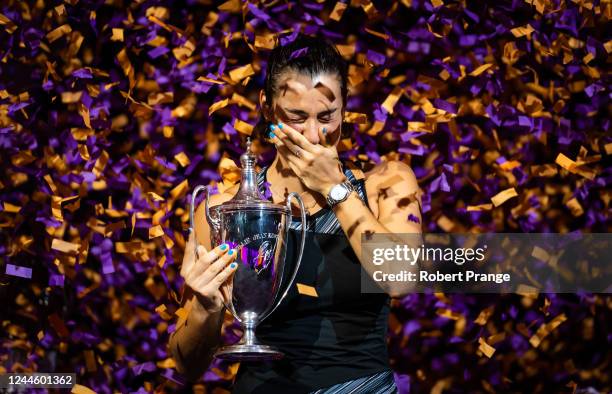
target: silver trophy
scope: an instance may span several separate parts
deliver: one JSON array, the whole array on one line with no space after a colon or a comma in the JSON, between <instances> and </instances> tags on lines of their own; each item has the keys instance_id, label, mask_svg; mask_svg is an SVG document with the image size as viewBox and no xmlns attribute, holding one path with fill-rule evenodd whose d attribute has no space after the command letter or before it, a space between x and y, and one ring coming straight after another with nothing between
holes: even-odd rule
<instances>
[{"instance_id":1,"label":"silver trophy","mask_svg":"<svg viewBox=\"0 0 612 394\"><path fill-rule=\"evenodd\" d=\"M244 334L239 343L219 348L213 356L232 361L261 360L270 360L282 358L284 354L273 347L258 343L255 333L256 326L273 312L286 296L294 281L300 265L304 247L306 223L306 211L302 200L298 194L293 192L288 195L285 205L278 205L266 200L259 192L255 167L256 157L251 150L251 142L248 138L246 152L241 155L241 178L239 190L231 200L214 207L209 207L210 190L205 186L199 185L195 189L191 198L190 217L191 228L195 231L194 222L194 211L196 197L201 190L206 190L205 208L207 221L210 227L211 243L213 247L225 242L239 253L235 261L238 267L230 283L225 283L221 289L225 294L231 294L231 301L226 307L241 324ZM301 236L300 247L295 267L288 283L283 290L283 278L288 274L285 269L285 255L291 220L291 201L295 198L299 204L301 211Z\"/></svg>"}]
</instances>

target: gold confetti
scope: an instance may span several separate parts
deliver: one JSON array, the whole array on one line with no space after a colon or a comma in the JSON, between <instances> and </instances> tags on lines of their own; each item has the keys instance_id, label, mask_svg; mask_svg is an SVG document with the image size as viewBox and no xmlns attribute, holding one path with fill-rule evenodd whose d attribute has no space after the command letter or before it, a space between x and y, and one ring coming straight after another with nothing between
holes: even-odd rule
<instances>
[{"instance_id":1,"label":"gold confetti","mask_svg":"<svg viewBox=\"0 0 612 394\"><path fill-rule=\"evenodd\" d=\"M225 82L216 80L202 76L201 76L197 78L197 81L201 81L208 82L221 85L225 84Z\"/></svg>"},{"instance_id":2,"label":"gold confetti","mask_svg":"<svg viewBox=\"0 0 612 394\"><path fill-rule=\"evenodd\" d=\"M481 74L493 66L493 64L485 64L476 68L476 69L469 73L470 76L477 76Z\"/></svg>"},{"instance_id":3,"label":"gold confetti","mask_svg":"<svg viewBox=\"0 0 612 394\"><path fill-rule=\"evenodd\" d=\"M348 112L345 112L344 121L348 123L352 123L363 124L367 123L367 115L362 113L350 112L346 111Z\"/></svg>"},{"instance_id":4,"label":"gold confetti","mask_svg":"<svg viewBox=\"0 0 612 394\"><path fill-rule=\"evenodd\" d=\"M83 92L81 91L77 91L79 92L62 92L61 95L61 99L62 103L70 104L71 103L76 103L80 101Z\"/></svg>"},{"instance_id":5,"label":"gold confetti","mask_svg":"<svg viewBox=\"0 0 612 394\"><path fill-rule=\"evenodd\" d=\"M4 212L15 213L19 213L21 209L21 207L12 204L7 202L4 202L3 204L4 208Z\"/></svg>"},{"instance_id":6,"label":"gold confetti","mask_svg":"<svg viewBox=\"0 0 612 394\"><path fill-rule=\"evenodd\" d=\"M224 154L224 155L220 161L218 168L218 170L224 182L228 182L231 186L240 180L240 170L237 166L235 162Z\"/></svg>"},{"instance_id":7,"label":"gold confetti","mask_svg":"<svg viewBox=\"0 0 612 394\"><path fill-rule=\"evenodd\" d=\"M252 111L256 111L257 105L245 97L234 92L232 95L231 100L229 100L233 103L236 103L242 106L246 107Z\"/></svg>"},{"instance_id":8,"label":"gold confetti","mask_svg":"<svg viewBox=\"0 0 612 394\"><path fill-rule=\"evenodd\" d=\"M539 247L540 246L534 246L533 250L532 251L531 256L536 258L542 261L543 262L548 262L550 258L550 254L545 250L544 249Z\"/></svg>"},{"instance_id":9,"label":"gold confetti","mask_svg":"<svg viewBox=\"0 0 612 394\"><path fill-rule=\"evenodd\" d=\"M172 319L172 316L166 312L168 310L167 309L166 305L162 304L155 308L155 310L159 315L161 318L167 321Z\"/></svg>"},{"instance_id":10,"label":"gold confetti","mask_svg":"<svg viewBox=\"0 0 612 394\"><path fill-rule=\"evenodd\" d=\"M147 194L155 201L164 201L165 199L154 192L148 192Z\"/></svg>"},{"instance_id":11,"label":"gold confetti","mask_svg":"<svg viewBox=\"0 0 612 394\"><path fill-rule=\"evenodd\" d=\"M334 8L330 14L330 19L336 21L340 21L344 12L347 8L347 4L342 2L337 2L334 7Z\"/></svg>"},{"instance_id":12,"label":"gold confetti","mask_svg":"<svg viewBox=\"0 0 612 394\"><path fill-rule=\"evenodd\" d=\"M122 69L129 80L130 92L135 85L134 73L134 69L130 61L125 48L124 48L118 53L117 58Z\"/></svg>"},{"instance_id":13,"label":"gold confetti","mask_svg":"<svg viewBox=\"0 0 612 394\"><path fill-rule=\"evenodd\" d=\"M494 311L495 307L493 304L480 312L478 317L474 320L474 323L479 325L484 326L492 315Z\"/></svg>"},{"instance_id":14,"label":"gold confetti","mask_svg":"<svg viewBox=\"0 0 612 394\"><path fill-rule=\"evenodd\" d=\"M164 232L160 224L155 226L149 228L149 239L151 239L165 235L164 234Z\"/></svg>"},{"instance_id":15,"label":"gold confetti","mask_svg":"<svg viewBox=\"0 0 612 394\"><path fill-rule=\"evenodd\" d=\"M383 39L388 41L389 37L387 34L382 33L366 28L364 28L365 31L373 35Z\"/></svg>"},{"instance_id":16,"label":"gold confetti","mask_svg":"<svg viewBox=\"0 0 612 394\"><path fill-rule=\"evenodd\" d=\"M235 119L233 126L237 131L243 134L251 136L254 126L251 125L239 119Z\"/></svg>"},{"instance_id":17,"label":"gold confetti","mask_svg":"<svg viewBox=\"0 0 612 394\"><path fill-rule=\"evenodd\" d=\"M448 233L452 232L455 227L455 223L445 215L441 215L437 220L436 223L442 230Z\"/></svg>"},{"instance_id":18,"label":"gold confetti","mask_svg":"<svg viewBox=\"0 0 612 394\"><path fill-rule=\"evenodd\" d=\"M548 323L543 323L538 329L534 335L529 339L529 343L535 348L539 347L544 338L557 328L560 324L567 320L566 314L562 313L564 314L559 315L552 320Z\"/></svg>"},{"instance_id":19,"label":"gold confetti","mask_svg":"<svg viewBox=\"0 0 612 394\"><path fill-rule=\"evenodd\" d=\"M54 250L60 251L61 252L70 254L74 254L78 253L79 249L80 249L81 245L65 241L60 239L54 238L52 242L51 248Z\"/></svg>"},{"instance_id":20,"label":"gold confetti","mask_svg":"<svg viewBox=\"0 0 612 394\"><path fill-rule=\"evenodd\" d=\"M186 195L189 187L188 180L186 179L179 184L170 191L170 195L173 200L176 200Z\"/></svg>"},{"instance_id":21,"label":"gold confetti","mask_svg":"<svg viewBox=\"0 0 612 394\"><path fill-rule=\"evenodd\" d=\"M396 86L383 102L381 106L386 109L388 113L393 114L395 106L404 91L401 87L397 86Z\"/></svg>"},{"instance_id":22,"label":"gold confetti","mask_svg":"<svg viewBox=\"0 0 612 394\"><path fill-rule=\"evenodd\" d=\"M356 48L355 44L347 45L335 44L337 45L335 45L341 55L342 56L346 59L350 59L355 53L355 48ZM350 66L354 67L353 65Z\"/></svg>"},{"instance_id":23,"label":"gold confetti","mask_svg":"<svg viewBox=\"0 0 612 394\"><path fill-rule=\"evenodd\" d=\"M73 394L96 394L96 392L83 385L79 384L76 384L72 387L71 392Z\"/></svg>"},{"instance_id":24,"label":"gold confetti","mask_svg":"<svg viewBox=\"0 0 612 394\"><path fill-rule=\"evenodd\" d=\"M90 349L87 349L83 351L86 365L86 370L89 372L95 372L97 369L97 364L96 364L94 351Z\"/></svg>"},{"instance_id":25,"label":"gold confetti","mask_svg":"<svg viewBox=\"0 0 612 394\"><path fill-rule=\"evenodd\" d=\"M272 34L267 34L263 35L256 35L254 45L257 48L269 49L270 50L274 48L275 44L275 36Z\"/></svg>"},{"instance_id":26,"label":"gold confetti","mask_svg":"<svg viewBox=\"0 0 612 394\"><path fill-rule=\"evenodd\" d=\"M124 30L120 28L112 28L112 32L111 41L124 41Z\"/></svg>"},{"instance_id":27,"label":"gold confetti","mask_svg":"<svg viewBox=\"0 0 612 394\"><path fill-rule=\"evenodd\" d=\"M479 205L468 205L466 209L468 212L471 211L479 211L490 210L493 208L493 204L481 204Z\"/></svg>"},{"instance_id":28,"label":"gold confetti","mask_svg":"<svg viewBox=\"0 0 612 394\"><path fill-rule=\"evenodd\" d=\"M247 65L233 69L233 70L229 71L229 76L231 80L237 83L238 82L247 77L255 74L255 72L251 64L247 64Z\"/></svg>"},{"instance_id":29,"label":"gold confetti","mask_svg":"<svg viewBox=\"0 0 612 394\"><path fill-rule=\"evenodd\" d=\"M142 243L139 241L135 241L131 242L115 242L115 251L118 253L131 253L142 249Z\"/></svg>"},{"instance_id":30,"label":"gold confetti","mask_svg":"<svg viewBox=\"0 0 612 394\"><path fill-rule=\"evenodd\" d=\"M528 23L526 26L514 28L515 29L511 29L511 33L516 37L518 38L520 37L527 36L528 39L531 39L531 33L535 30Z\"/></svg>"},{"instance_id":31,"label":"gold confetti","mask_svg":"<svg viewBox=\"0 0 612 394\"><path fill-rule=\"evenodd\" d=\"M299 294L301 294L313 297L319 297L315 288L311 286L299 283L296 283L297 289Z\"/></svg>"},{"instance_id":32,"label":"gold confetti","mask_svg":"<svg viewBox=\"0 0 612 394\"><path fill-rule=\"evenodd\" d=\"M566 202L566 206L569 208L571 212L574 217L578 217L584 214L584 209L576 198L577 197L573 197L573 198L569 200Z\"/></svg>"},{"instance_id":33,"label":"gold confetti","mask_svg":"<svg viewBox=\"0 0 612 394\"><path fill-rule=\"evenodd\" d=\"M102 152L99 157L96 161L93 171L96 176L100 176L101 174L104 170L109 159L109 155L106 151L102 151Z\"/></svg>"},{"instance_id":34,"label":"gold confetti","mask_svg":"<svg viewBox=\"0 0 612 394\"><path fill-rule=\"evenodd\" d=\"M63 24L65 25L60 26L57 28L48 33L46 36L49 42L51 43L59 39L65 35L70 33L72 31L71 27L67 24Z\"/></svg>"},{"instance_id":35,"label":"gold confetti","mask_svg":"<svg viewBox=\"0 0 612 394\"><path fill-rule=\"evenodd\" d=\"M514 187L503 190L491 198L492 203L496 207L501 205L510 198L518 196L518 194L515 189Z\"/></svg>"},{"instance_id":36,"label":"gold confetti","mask_svg":"<svg viewBox=\"0 0 612 394\"><path fill-rule=\"evenodd\" d=\"M4 14L0 13L0 25L1 25L5 26L5 30L10 34L11 34L17 29L17 25L11 20L7 17Z\"/></svg>"},{"instance_id":37,"label":"gold confetti","mask_svg":"<svg viewBox=\"0 0 612 394\"><path fill-rule=\"evenodd\" d=\"M478 340L479 345L479 349L486 357L491 358L494 353L495 353L496 349L492 346L487 343L484 338L480 337Z\"/></svg>"},{"instance_id":38,"label":"gold confetti","mask_svg":"<svg viewBox=\"0 0 612 394\"><path fill-rule=\"evenodd\" d=\"M218 9L221 11L223 11L231 13L240 13L242 10L241 4L240 0L229 0L219 6Z\"/></svg>"},{"instance_id":39,"label":"gold confetti","mask_svg":"<svg viewBox=\"0 0 612 394\"><path fill-rule=\"evenodd\" d=\"M190 163L190 161L188 157L184 152L180 152L174 156L174 159L183 167L185 167L189 165Z\"/></svg>"},{"instance_id":40,"label":"gold confetti","mask_svg":"<svg viewBox=\"0 0 612 394\"><path fill-rule=\"evenodd\" d=\"M212 104L209 108L209 116L216 111L227 106L229 103L229 99L223 99Z\"/></svg>"}]
</instances>

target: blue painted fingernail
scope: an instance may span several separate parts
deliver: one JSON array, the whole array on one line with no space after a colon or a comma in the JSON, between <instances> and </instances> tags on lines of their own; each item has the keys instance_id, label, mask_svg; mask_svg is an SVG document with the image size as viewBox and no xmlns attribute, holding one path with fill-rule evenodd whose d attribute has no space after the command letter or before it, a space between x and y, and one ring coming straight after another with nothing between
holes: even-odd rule
<instances>
[{"instance_id":1,"label":"blue painted fingernail","mask_svg":"<svg viewBox=\"0 0 612 394\"><path fill-rule=\"evenodd\" d=\"M276 136L271 130L269 133L269 138L274 138Z\"/></svg>"},{"instance_id":2,"label":"blue painted fingernail","mask_svg":"<svg viewBox=\"0 0 612 394\"><path fill-rule=\"evenodd\" d=\"M283 128L283 124L280 122L279 121L278 126L281 130Z\"/></svg>"},{"instance_id":3,"label":"blue painted fingernail","mask_svg":"<svg viewBox=\"0 0 612 394\"><path fill-rule=\"evenodd\" d=\"M234 251L233 249L228 252L229 255L233 255Z\"/></svg>"},{"instance_id":4,"label":"blue painted fingernail","mask_svg":"<svg viewBox=\"0 0 612 394\"><path fill-rule=\"evenodd\" d=\"M322 129L322 133L325 134L326 134L327 131L325 127Z\"/></svg>"},{"instance_id":5,"label":"blue painted fingernail","mask_svg":"<svg viewBox=\"0 0 612 394\"><path fill-rule=\"evenodd\" d=\"M223 250L227 249L228 245L225 243L220 246L221 250Z\"/></svg>"},{"instance_id":6,"label":"blue painted fingernail","mask_svg":"<svg viewBox=\"0 0 612 394\"><path fill-rule=\"evenodd\" d=\"M230 268L234 269L237 265L236 263L231 263L230 266Z\"/></svg>"},{"instance_id":7,"label":"blue painted fingernail","mask_svg":"<svg viewBox=\"0 0 612 394\"><path fill-rule=\"evenodd\" d=\"M271 129L269 130L273 130L277 127L273 124L271 124L269 128Z\"/></svg>"}]
</instances>

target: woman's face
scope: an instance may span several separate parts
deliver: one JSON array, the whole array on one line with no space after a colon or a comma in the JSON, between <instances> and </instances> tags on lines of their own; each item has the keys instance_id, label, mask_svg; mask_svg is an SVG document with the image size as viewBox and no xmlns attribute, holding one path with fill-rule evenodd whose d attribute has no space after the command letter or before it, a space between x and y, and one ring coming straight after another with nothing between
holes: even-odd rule
<instances>
[{"instance_id":1,"label":"woman's face","mask_svg":"<svg viewBox=\"0 0 612 394\"><path fill-rule=\"evenodd\" d=\"M304 135L311 143L329 146L337 144L340 138L340 132L344 110L339 77L333 74L318 74L313 77L290 69L282 73L278 81L277 93L268 107L268 119L275 123L280 121L289 125ZM264 109L264 95L262 90L260 94L260 101ZM323 128L327 130L323 133Z\"/></svg>"}]
</instances>

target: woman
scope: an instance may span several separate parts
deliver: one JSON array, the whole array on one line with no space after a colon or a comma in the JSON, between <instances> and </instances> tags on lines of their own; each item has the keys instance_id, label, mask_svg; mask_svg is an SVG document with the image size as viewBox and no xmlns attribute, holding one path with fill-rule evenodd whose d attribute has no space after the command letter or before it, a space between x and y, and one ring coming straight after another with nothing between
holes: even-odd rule
<instances>
[{"instance_id":1,"label":"woman","mask_svg":"<svg viewBox=\"0 0 612 394\"><path fill-rule=\"evenodd\" d=\"M253 134L260 137L265 129L269 133L264 137L276 147L277 153L271 165L262 169L257 178L263 195L265 181L269 182L273 203L283 203L289 192L299 192L308 211L307 235L304 255L296 281L302 286L294 286L273 314L257 327L259 342L275 346L286 355L282 360L268 362L241 362L234 384L234 393L392 393L397 391L387 357L386 336L390 296L401 297L409 291L404 283L387 284L383 294L362 294L360 287L361 233L420 233L420 189L411 168L402 162L384 162L364 174L339 160L336 147L340 139L347 95L347 68L344 60L333 45L321 39L299 36L295 41L272 51L268 62L265 87L259 94L262 116ZM220 245L211 245L203 208L201 203L196 212L196 230L200 258L196 261L192 253L194 237L190 235L181 273L187 283L184 299L195 298L186 323L172 334L170 346L179 370L191 380L197 379L207 369L216 346L220 344L220 330L224 313L223 300L229 301L220 287L235 271L235 254ZM211 197L210 205L214 206L230 199L238 189L236 184L232 189ZM300 221L292 221L292 232L302 227Z\"/></svg>"}]
</instances>

